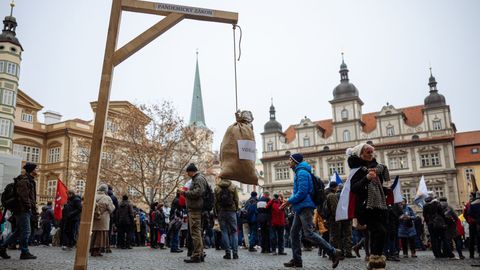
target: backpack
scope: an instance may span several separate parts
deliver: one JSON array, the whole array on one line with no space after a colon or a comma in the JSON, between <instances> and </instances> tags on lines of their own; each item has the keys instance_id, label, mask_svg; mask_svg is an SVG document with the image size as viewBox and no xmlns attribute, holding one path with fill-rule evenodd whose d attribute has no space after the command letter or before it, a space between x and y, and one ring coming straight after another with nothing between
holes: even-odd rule
<instances>
[{"instance_id":1,"label":"backpack","mask_svg":"<svg viewBox=\"0 0 480 270\"><path fill-rule=\"evenodd\" d=\"M203 209L201 210L209 212L212 211L212 210L214 206L214 194L210 186L206 181L205 184L205 190L203 196Z\"/></svg>"},{"instance_id":2,"label":"backpack","mask_svg":"<svg viewBox=\"0 0 480 270\"><path fill-rule=\"evenodd\" d=\"M316 206L322 206L324 203L326 199L325 190L325 186L322 180L311 172L307 170L303 169L301 169L306 171L310 174L313 184L313 190L310 196L313 202Z\"/></svg>"},{"instance_id":3,"label":"backpack","mask_svg":"<svg viewBox=\"0 0 480 270\"><path fill-rule=\"evenodd\" d=\"M244 208L246 211L246 220L250 223L256 222L257 220L257 201L253 199L251 199L247 201Z\"/></svg>"},{"instance_id":4,"label":"backpack","mask_svg":"<svg viewBox=\"0 0 480 270\"><path fill-rule=\"evenodd\" d=\"M9 183L5 188L2 194L1 195L1 203L4 208L4 209L13 210L13 209L17 203L16 188L15 183Z\"/></svg>"},{"instance_id":5,"label":"backpack","mask_svg":"<svg viewBox=\"0 0 480 270\"><path fill-rule=\"evenodd\" d=\"M219 202L221 207L224 208L232 208L232 207L234 204L234 200L232 192L227 188L229 187L224 187L222 186L220 190L220 197Z\"/></svg>"}]
</instances>

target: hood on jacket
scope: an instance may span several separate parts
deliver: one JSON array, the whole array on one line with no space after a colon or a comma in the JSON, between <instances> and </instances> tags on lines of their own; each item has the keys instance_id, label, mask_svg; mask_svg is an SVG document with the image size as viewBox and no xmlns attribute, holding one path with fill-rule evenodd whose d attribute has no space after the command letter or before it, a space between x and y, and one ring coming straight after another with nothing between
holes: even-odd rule
<instances>
[{"instance_id":1,"label":"hood on jacket","mask_svg":"<svg viewBox=\"0 0 480 270\"><path fill-rule=\"evenodd\" d=\"M120 204L120 207L125 207L129 205L129 201L127 200L122 200Z\"/></svg>"},{"instance_id":2,"label":"hood on jacket","mask_svg":"<svg viewBox=\"0 0 480 270\"><path fill-rule=\"evenodd\" d=\"M311 172L311 166L305 161L303 161L297 165L294 169L295 173L296 172L301 169L305 170L309 172Z\"/></svg>"},{"instance_id":3,"label":"hood on jacket","mask_svg":"<svg viewBox=\"0 0 480 270\"><path fill-rule=\"evenodd\" d=\"M227 187L227 188L231 186L232 182L230 180L226 179L221 179L221 180L218 184L218 186L222 188Z\"/></svg>"}]
</instances>

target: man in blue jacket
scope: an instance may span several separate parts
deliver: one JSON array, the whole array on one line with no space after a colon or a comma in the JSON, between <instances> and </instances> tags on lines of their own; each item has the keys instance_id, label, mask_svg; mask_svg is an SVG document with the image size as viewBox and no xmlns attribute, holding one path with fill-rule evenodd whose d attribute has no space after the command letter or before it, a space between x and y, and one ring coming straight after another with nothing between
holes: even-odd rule
<instances>
[{"instance_id":1,"label":"man in blue jacket","mask_svg":"<svg viewBox=\"0 0 480 270\"><path fill-rule=\"evenodd\" d=\"M311 178L311 167L307 162L303 161L303 156L300 154L294 154L290 156L289 165L293 170L295 174L294 180L293 193L291 197L281 205L282 209L291 204L295 213L293 222L290 233L291 237L293 258L290 262L284 263L284 267L303 267L301 253L300 230L303 230L304 237L326 251L332 261L332 268L336 268L338 266L340 257L340 251L336 249L326 241L318 234L314 232L313 217L313 212L316 207L311 198L311 194L313 193L313 181Z\"/></svg>"}]
</instances>

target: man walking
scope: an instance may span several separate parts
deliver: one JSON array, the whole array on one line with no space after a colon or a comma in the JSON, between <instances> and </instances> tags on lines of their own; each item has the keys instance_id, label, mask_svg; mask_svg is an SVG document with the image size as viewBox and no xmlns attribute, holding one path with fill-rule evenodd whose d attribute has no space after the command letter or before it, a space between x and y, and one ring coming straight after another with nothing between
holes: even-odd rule
<instances>
[{"instance_id":1,"label":"man walking","mask_svg":"<svg viewBox=\"0 0 480 270\"><path fill-rule=\"evenodd\" d=\"M307 162L303 161L303 156L300 154L294 154L290 156L289 165L295 172L293 191L292 196L280 206L282 209L291 204L295 213L293 223L291 229L291 235L293 258L292 260L284 264L285 267L303 267L300 243L300 231L303 231L304 237L319 246L326 251L332 261L332 268L336 268L339 263L340 252L333 247L319 235L314 232L313 217L313 211L316 207L311 198L310 195L313 191L313 179L311 179L311 167Z\"/></svg>"},{"instance_id":2,"label":"man walking","mask_svg":"<svg viewBox=\"0 0 480 270\"><path fill-rule=\"evenodd\" d=\"M16 206L13 210L13 214L16 222L15 230L4 242L0 247L0 256L4 259L10 259L10 257L6 251L6 247L15 242L19 238L21 252L20 259L34 259L38 258L30 253L28 247L28 241L31 231L31 224L30 224L32 217L38 215L36 207L36 184L34 179L37 175L36 169L37 165L33 163L27 162L23 168L26 171L14 179L15 185Z\"/></svg>"},{"instance_id":3,"label":"man walking","mask_svg":"<svg viewBox=\"0 0 480 270\"><path fill-rule=\"evenodd\" d=\"M229 179L223 179L216 185L215 192L215 208L222 233L222 237L225 249L224 259L238 259L238 246L237 223L237 215L236 213L239 208L239 201L237 189Z\"/></svg>"},{"instance_id":4,"label":"man walking","mask_svg":"<svg viewBox=\"0 0 480 270\"><path fill-rule=\"evenodd\" d=\"M189 259L185 259L184 262L189 263L201 263L204 259L203 247L202 230L202 213L204 201L203 199L208 183L205 177L198 170L195 164L191 163L186 169L188 176L191 177L191 184L188 190L184 192L186 199L186 204L188 211L189 227L193 245L193 251L191 256Z\"/></svg>"}]
</instances>

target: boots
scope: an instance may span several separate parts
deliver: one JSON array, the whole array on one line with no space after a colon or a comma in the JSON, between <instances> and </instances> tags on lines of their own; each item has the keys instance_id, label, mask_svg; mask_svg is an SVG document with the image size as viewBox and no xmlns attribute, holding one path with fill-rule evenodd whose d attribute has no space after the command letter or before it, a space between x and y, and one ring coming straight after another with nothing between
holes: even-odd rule
<instances>
[{"instance_id":1,"label":"boots","mask_svg":"<svg viewBox=\"0 0 480 270\"><path fill-rule=\"evenodd\" d=\"M385 260L386 260L385 256L374 255L370 255L368 264L367 265L367 270L384 270L386 266L386 264Z\"/></svg>"},{"instance_id":2,"label":"boots","mask_svg":"<svg viewBox=\"0 0 480 270\"><path fill-rule=\"evenodd\" d=\"M232 259L231 254L229 251L226 251L225 255L222 257L225 259Z\"/></svg>"},{"instance_id":3,"label":"boots","mask_svg":"<svg viewBox=\"0 0 480 270\"><path fill-rule=\"evenodd\" d=\"M0 248L0 257L4 259L10 259L11 257L7 254L6 249L7 248L2 248L4 247Z\"/></svg>"}]
</instances>

